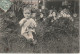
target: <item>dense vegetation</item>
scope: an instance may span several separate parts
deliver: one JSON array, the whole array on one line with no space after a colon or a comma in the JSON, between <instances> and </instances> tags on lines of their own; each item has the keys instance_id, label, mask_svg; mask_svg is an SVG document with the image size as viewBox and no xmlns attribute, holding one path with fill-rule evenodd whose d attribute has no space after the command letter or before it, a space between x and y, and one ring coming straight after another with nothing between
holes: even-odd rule
<instances>
[{"instance_id":1,"label":"dense vegetation","mask_svg":"<svg viewBox=\"0 0 80 54\"><path fill-rule=\"evenodd\" d=\"M35 46L33 46L29 45L24 37L20 35L20 29L21 29L18 23L23 16L22 14L19 14L21 10L19 10L19 8L13 10L11 10L14 9L12 7L16 4L12 4L14 5L10 7L12 8L12 9L10 9L8 12L4 13L1 15L0 16L0 52L15 52L13 53L17 52L34 53L32 52L37 53L57 53L55 52L60 53L69 53L73 52L71 53L75 52L73 53L79 52L79 31L78 29L79 25L79 21L78 17L74 18L74 22L71 22L69 19L61 18L57 20L50 24L46 21L44 22L37 21L37 25L38 23L36 30L37 34L34 36L38 41L37 45ZM21 5L20 7L22 7Z\"/></svg>"}]
</instances>

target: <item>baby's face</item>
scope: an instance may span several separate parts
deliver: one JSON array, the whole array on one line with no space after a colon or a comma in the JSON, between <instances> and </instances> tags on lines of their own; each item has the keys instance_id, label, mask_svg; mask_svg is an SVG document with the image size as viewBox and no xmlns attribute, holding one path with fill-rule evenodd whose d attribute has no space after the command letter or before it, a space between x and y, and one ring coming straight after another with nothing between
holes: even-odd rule
<instances>
[{"instance_id":1,"label":"baby's face","mask_svg":"<svg viewBox=\"0 0 80 54\"><path fill-rule=\"evenodd\" d=\"M25 10L23 13L25 18L30 18L31 14L29 10Z\"/></svg>"}]
</instances>

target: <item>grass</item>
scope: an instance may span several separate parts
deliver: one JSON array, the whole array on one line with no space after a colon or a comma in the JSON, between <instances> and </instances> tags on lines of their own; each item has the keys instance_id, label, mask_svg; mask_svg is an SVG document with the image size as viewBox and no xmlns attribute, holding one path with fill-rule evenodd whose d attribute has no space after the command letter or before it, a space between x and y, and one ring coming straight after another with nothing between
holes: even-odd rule
<instances>
[{"instance_id":1,"label":"grass","mask_svg":"<svg viewBox=\"0 0 80 54\"><path fill-rule=\"evenodd\" d=\"M14 18L14 20L11 20L9 19L9 21L8 20L6 21L7 24L4 23L5 21L3 20L3 17L5 19L9 18L5 16L2 16L0 17L1 20L0 21L2 23L3 22L3 24L0 24L1 26L3 26L4 28L0 28L1 30L0 30L0 48L1 50L0 51L1 53L4 53L7 52L7 53L18 53L19 52L19 53L78 53L79 52L79 31L78 31L78 26L80 25L78 24L79 23L78 18L74 18L75 20L74 22L69 21L68 19L59 19L58 21L55 21L54 23L53 22L51 26L48 26L47 20L46 22L39 22L37 21L38 25L37 25L36 31L37 33L36 36L34 36L38 40L38 44L36 46L30 46L30 45L23 36L20 35L20 30L22 29L20 27L18 23L19 21L14 21L16 18ZM12 21L14 21L13 23ZM64 23L67 22L67 23Z\"/></svg>"}]
</instances>

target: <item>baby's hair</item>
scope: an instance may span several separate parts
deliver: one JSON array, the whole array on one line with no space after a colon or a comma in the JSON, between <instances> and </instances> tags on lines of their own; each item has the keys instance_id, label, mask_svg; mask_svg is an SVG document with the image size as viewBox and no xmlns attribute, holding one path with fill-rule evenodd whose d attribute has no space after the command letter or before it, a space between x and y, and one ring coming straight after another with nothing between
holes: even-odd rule
<instances>
[{"instance_id":1,"label":"baby's hair","mask_svg":"<svg viewBox=\"0 0 80 54\"><path fill-rule=\"evenodd\" d=\"M27 10L31 13L31 8L24 7L23 12Z\"/></svg>"}]
</instances>

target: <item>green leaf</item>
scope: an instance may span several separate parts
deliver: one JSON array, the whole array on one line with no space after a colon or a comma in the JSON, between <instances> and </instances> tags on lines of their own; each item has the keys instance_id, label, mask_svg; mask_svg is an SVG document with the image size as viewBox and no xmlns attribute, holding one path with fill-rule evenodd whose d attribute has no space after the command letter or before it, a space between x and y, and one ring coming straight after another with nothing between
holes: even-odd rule
<instances>
[{"instance_id":1,"label":"green leaf","mask_svg":"<svg viewBox=\"0 0 80 54\"><path fill-rule=\"evenodd\" d=\"M13 3L9 1L11 0L0 0L0 8L6 12L11 6L12 4Z\"/></svg>"}]
</instances>

